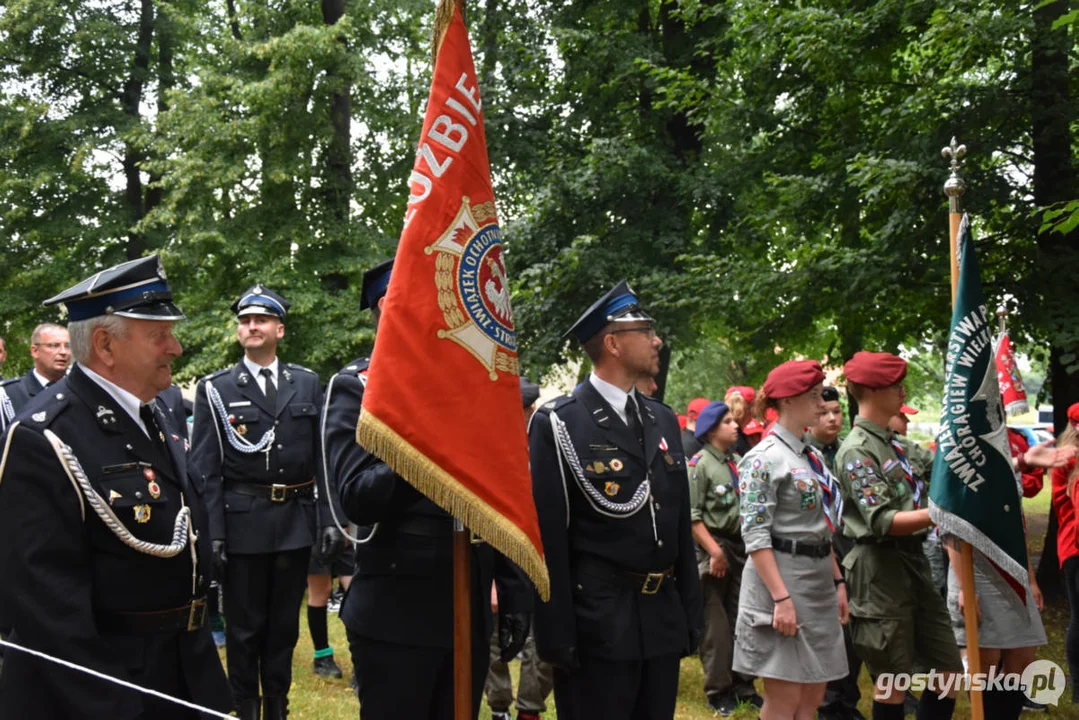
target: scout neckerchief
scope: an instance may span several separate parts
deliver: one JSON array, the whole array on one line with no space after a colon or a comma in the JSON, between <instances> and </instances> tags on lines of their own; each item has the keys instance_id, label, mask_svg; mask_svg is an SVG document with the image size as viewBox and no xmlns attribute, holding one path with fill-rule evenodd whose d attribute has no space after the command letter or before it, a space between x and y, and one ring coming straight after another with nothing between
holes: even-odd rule
<instances>
[{"instance_id":1,"label":"scout neckerchief","mask_svg":"<svg viewBox=\"0 0 1079 720\"><path fill-rule=\"evenodd\" d=\"M730 471L733 487L736 495L740 495L739 484L739 477L736 464L731 456L728 452L726 455L726 462Z\"/></svg>"},{"instance_id":2,"label":"scout neckerchief","mask_svg":"<svg viewBox=\"0 0 1079 720\"><path fill-rule=\"evenodd\" d=\"M841 522L843 505L842 497L838 490L834 476L826 470L821 459L811 446L806 445L804 449L805 454L821 488L824 503L826 510L824 514L826 522L831 531L835 533L835 524Z\"/></svg>"},{"instance_id":3,"label":"scout neckerchief","mask_svg":"<svg viewBox=\"0 0 1079 720\"><path fill-rule=\"evenodd\" d=\"M921 496L924 488L924 484L921 479L916 479L913 475L912 468L906 456L902 446L893 434L890 439L890 443L896 454L912 494L914 504L916 508L920 507Z\"/></svg>"}]
</instances>

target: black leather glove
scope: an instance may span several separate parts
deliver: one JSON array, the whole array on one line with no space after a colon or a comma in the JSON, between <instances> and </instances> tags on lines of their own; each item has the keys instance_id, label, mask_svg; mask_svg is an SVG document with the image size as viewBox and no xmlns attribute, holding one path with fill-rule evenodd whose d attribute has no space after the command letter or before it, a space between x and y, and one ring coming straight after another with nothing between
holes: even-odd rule
<instances>
[{"instance_id":1,"label":"black leather glove","mask_svg":"<svg viewBox=\"0 0 1079 720\"><path fill-rule=\"evenodd\" d=\"M569 646L546 653L541 653L541 659L558 668L568 671L573 671L580 668L575 646Z\"/></svg>"},{"instance_id":2,"label":"black leather glove","mask_svg":"<svg viewBox=\"0 0 1079 720\"><path fill-rule=\"evenodd\" d=\"M343 549L345 544L345 537L336 526L327 526L320 529L315 549L316 562L327 563Z\"/></svg>"},{"instance_id":3,"label":"black leather glove","mask_svg":"<svg viewBox=\"0 0 1079 720\"><path fill-rule=\"evenodd\" d=\"M524 613L500 612L498 618L498 644L500 652L500 658L503 663L507 663L515 657L524 647L531 625L531 613Z\"/></svg>"},{"instance_id":4,"label":"black leather glove","mask_svg":"<svg viewBox=\"0 0 1079 720\"><path fill-rule=\"evenodd\" d=\"M213 540L211 544L212 550L212 556L213 572L215 577L219 583L223 583L227 564L226 544L224 540Z\"/></svg>"}]
</instances>

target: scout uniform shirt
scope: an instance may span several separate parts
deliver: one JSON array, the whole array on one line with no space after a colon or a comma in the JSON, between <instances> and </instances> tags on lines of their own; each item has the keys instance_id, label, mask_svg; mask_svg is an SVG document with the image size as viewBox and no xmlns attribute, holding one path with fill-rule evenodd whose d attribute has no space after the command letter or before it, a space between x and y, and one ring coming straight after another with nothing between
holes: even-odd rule
<instances>
[{"instance_id":1,"label":"scout uniform shirt","mask_svg":"<svg viewBox=\"0 0 1079 720\"><path fill-rule=\"evenodd\" d=\"M893 432L858 416L853 428L842 444L836 456L836 464L840 472L840 483L845 501L844 534L857 541L890 537L892 519L896 512L918 509L925 493L924 486L914 478L908 461L895 441ZM926 532L920 531L916 536L921 537Z\"/></svg>"},{"instance_id":2,"label":"scout uniform shirt","mask_svg":"<svg viewBox=\"0 0 1079 720\"><path fill-rule=\"evenodd\" d=\"M711 533L731 538L739 538L741 521L739 510L737 465L741 458L732 453L723 453L712 445L705 445L690 461L690 511L691 521L701 521Z\"/></svg>"},{"instance_id":3,"label":"scout uniform shirt","mask_svg":"<svg viewBox=\"0 0 1079 720\"><path fill-rule=\"evenodd\" d=\"M814 451L788 430L777 423L772 432L747 454L738 467L743 539L748 553L772 546L771 537L773 533L787 539L817 543L829 543L832 536L824 494L826 480L816 472L807 454Z\"/></svg>"}]
</instances>

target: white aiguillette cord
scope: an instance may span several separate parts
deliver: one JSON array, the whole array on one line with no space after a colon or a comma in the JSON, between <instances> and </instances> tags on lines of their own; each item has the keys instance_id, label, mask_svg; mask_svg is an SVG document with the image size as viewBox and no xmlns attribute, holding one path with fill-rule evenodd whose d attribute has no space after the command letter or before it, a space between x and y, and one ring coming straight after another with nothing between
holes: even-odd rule
<instances>
[{"instance_id":1,"label":"white aiguillette cord","mask_svg":"<svg viewBox=\"0 0 1079 720\"><path fill-rule=\"evenodd\" d=\"M234 716L181 699L173 697L161 692L118 679L90 668L84 667L72 662L51 656L45 653L21 646L7 640L0 639L0 646L10 648L19 652L23 652L42 659L129 689L200 712L215 718L229 718Z\"/></svg>"}]
</instances>

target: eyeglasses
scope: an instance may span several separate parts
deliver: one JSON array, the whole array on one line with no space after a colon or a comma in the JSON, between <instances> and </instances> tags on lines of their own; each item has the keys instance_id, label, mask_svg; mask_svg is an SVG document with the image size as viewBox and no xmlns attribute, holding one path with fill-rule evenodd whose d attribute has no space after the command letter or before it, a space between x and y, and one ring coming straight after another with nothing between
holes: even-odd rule
<instances>
[{"instance_id":1,"label":"eyeglasses","mask_svg":"<svg viewBox=\"0 0 1079 720\"><path fill-rule=\"evenodd\" d=\"M635 332L640 332L646 334L649 339L653 339L657 337L657 334L655 328L651 326L640 326L642 327L625 328L611 331L609 334L615 334Z\"/></svg>"},{"instance_id":2,"label":"eyeglasses","mask_svg":"<svg viewBox=\"0 0 1079 720\"><path fill-rule=\"evenodd\" d=\"M44 348L52 352L55 352L61 348L67 350L71 349L71 343L38 343L34 345L37 347Z\"/></svg>"}]
</instances>

